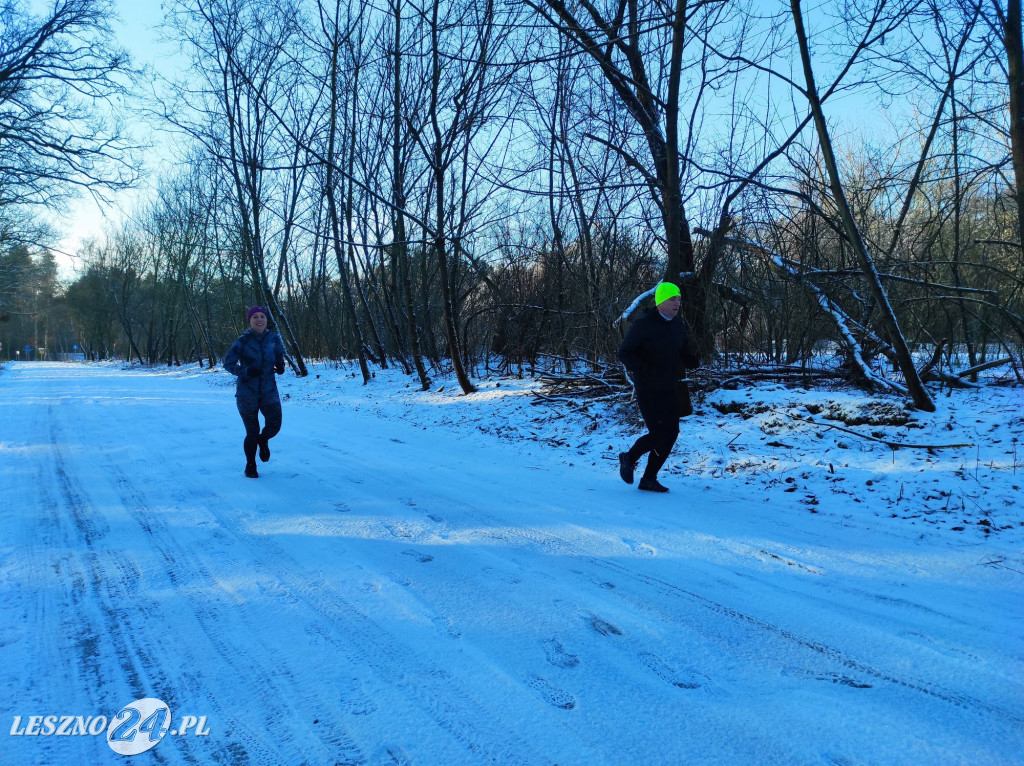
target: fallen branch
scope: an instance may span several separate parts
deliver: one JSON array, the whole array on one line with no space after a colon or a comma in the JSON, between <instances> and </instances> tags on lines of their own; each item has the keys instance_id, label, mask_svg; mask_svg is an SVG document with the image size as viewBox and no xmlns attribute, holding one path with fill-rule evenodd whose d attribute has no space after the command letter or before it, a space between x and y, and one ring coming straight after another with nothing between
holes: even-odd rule
<instances>
[{"instance_id":1,"label":"fallen branch","mask_svg":"<svg viewBox=\"0 0 1024 766\"><path fill-rule=\"evenodd\" d=\"M790 418L798 421L807 423L815 426L839 430L865 440L884 444L892 450L905 449L930 449L928 450L966 448L976 446L972 443L944 444L913 444L897 442L863 434L848 428L816 421L808 417L789 414Z\"/></svg>"},{"instance_id":2,"label":"fallen branch","mask_svg":"<svg viewBox=\"0 0 1024 766\"><path fill-rule=\"evenodd\" d=\"M1005 357L999 359L990 361L961 371L955 374L961 378L995 367L1011 363L1014 359L1011 357Z\"/></svg>"},{"instance_id":3,"label":"fallen branch","mask_svg":"<svg viewBox=\"0 0 1024 766\"><path fill-rule=\"evenodd\" d=\"M561 386L568 387L583 388L589 385L594 387L599 386L614 392L618 390L614 384L600 377L584 372L569 376L563 376L551 374L546 374L542 375L542 382L547 383L550 387Z\"/></svg>"},{"instance_id":4,"label":"fallen branch","mask_svg":"<svg viewBox=\"0 0 1024 766\"><path fill-rule=\"evenodd\" d=\"M1005 565L1005 557L1001 556L990 556L985 560L979 561L979 565L1001 568L1021 574L1024 574L1024 571Z\"/></svg>"},{"instance_id":5,"label":"fallen branch","mask_svg":"<svg viewBox=\"0 0 1024 766\"><path fill-rule=\"evenodd\" d=\"M964 381L958 376L951 375L934 369L925 370L919 375L924 382L936 382L943 383L952 388L965 389L976 389L980 386Z\"/></svg>"},{"instance_id":6,"label":"fallen branch","mask_svg":"<svg viewBox=\"0 0 1024 766\"><path fill-rule=\"evenodd\" d=\"M566 405L576 410L587 417L596 425L600 425L600 421L584 407L566 398L559 398L545 395L538 392L533 392L535 400L532 404L537 404L544 402L555 404L561 404Z\"/></svg>"},{"instance_id":7,"label":"fallen branch","mask_svg":"<svg viewBox=\"0 0 1024 766\"><path fill-rule=\"evenodd\" d=\"M784 380L817 379L829 379L846 380L847 376L840 370L832 370L808 368L804 369L765 368L760 370L749 370L741 371L737 374L717 382L716 386L727 389L756 380ZM710 376L703 376L708 379L715 380Z\"/></svg>"},{"instance_id":8,"label":"fallen branch","mask_svg":"<svg viewBox=\"0 0 1024 766\"><path fill-rule=\"evenodd\" d=\"M921 368L918 371L919 376L923 378L935 368L939 365L943 349L948 339L943 338L937 343L931 359Z\"/></svg>"}]
</instances>

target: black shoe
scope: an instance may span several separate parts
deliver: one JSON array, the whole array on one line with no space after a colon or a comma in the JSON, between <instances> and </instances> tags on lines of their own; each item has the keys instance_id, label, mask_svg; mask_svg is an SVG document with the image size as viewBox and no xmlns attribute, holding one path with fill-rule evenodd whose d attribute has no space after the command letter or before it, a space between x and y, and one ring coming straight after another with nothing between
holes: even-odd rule
<instances>
[{"instance_id":1,"label":"black shoe","mask_svg":"<svg viewBox=\"0 0 1024 766\"><path fill-rule=\"evenodd\" d=\"M619 475L626 484L634 484L634 472L636 463L630 459L628 453L620 453L618 457L619 463Z\"/></svg>"},{"instance_id":2,"label":"black shoe","mask_svg":"<svg viewBox=\"0 0 1024 766\"><path fill-rule=\"evenodd\" d=\"M244 473L246 477L251 478L259 478L255 462L251 462L246 464Z\"/></svg>"},{"instance_id":3,"label":"black shoe","mask_svg":"<svg viewBox=\"0 0 1024 766\"><path fill-rule=\"evenodd\" d=\"M258 442L259 446L259 457L262 462L268 462L271 454L269 447L268 440L261 437Z\"/></svg>"},{"instance_id":4,"label":"black shoe","mask_svg":"<svg viewBox=\"0 0 1024 766\"><path fill-rule=\"evenodd\" d=\"M658 482L656 478L652 478L642 477L637 488L640 490L661 493L665 493L669 492L669 489Z\"/></svg>"}]
</instances>

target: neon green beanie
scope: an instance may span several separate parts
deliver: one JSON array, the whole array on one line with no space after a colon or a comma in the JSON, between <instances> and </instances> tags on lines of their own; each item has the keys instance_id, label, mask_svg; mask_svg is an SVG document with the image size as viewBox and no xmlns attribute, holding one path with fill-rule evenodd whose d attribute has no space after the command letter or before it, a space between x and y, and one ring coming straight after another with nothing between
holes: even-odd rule
<instances>
[{"instance_id":1,"label":"neon green beanie","mask_svg":"<svg viewBox=\"0 0 1024 766\"><path fill-rule=\"evenodd\" d=\"M662 282L657 285L655 292L655 304L658 305L673 297L682 296L679 287L674 284L667 282Z\"/></svg>"}]
</instances>

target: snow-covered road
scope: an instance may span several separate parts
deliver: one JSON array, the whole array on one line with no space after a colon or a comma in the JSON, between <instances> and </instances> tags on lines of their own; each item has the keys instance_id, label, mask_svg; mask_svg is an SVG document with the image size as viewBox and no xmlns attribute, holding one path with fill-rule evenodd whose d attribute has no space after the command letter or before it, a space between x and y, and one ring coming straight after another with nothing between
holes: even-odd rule
<instances>
[{"instance_id":1,"label":"snow-covered road","mask_svg":"<svg viewBox=\"0 0 1024 766\"><path fill-rule=\"evenodd\" d=\"M0 764L124 763L101 734L46 735L44 716L108 718L139 698L158 698L168 705L175 732L187 716L205 719L205 734L171 733L128 763L257 764L771 764L1008 764L1024 762L1024 573L1008 566L985 566L988 548L948 537L874 528L838 513L810 515L791 493L768 496L756 485L726 494L707 481L677 478L668 496L652 496L623 485L605 465L569 464L483 434L424 427L383 406L320 407L294 397L285 403L284 428L258 481L242 477L241 426L225 381L95 365L10 364L0 372L0 711Z\"/></svg>"}]
</instances>

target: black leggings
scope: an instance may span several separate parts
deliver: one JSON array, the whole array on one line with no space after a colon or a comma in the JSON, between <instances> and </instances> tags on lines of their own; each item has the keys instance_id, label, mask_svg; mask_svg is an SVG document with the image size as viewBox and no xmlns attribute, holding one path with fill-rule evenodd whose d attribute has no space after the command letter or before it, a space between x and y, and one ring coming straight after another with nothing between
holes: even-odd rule
<instances>
[{"instance_id":1,"label":"black leggings","mask_svg":"<svg viewBox=\"0 0 1024 766\"><path fill-rule=\"evenodd\" d=\"M665 462L679 434L679 407L674 391L647 391L637 390L637 401L641 414L648 429L648 433L640 437L627 453L630 459L635 463L645 454L649 454L648 461L643 476L650 479L654 479Z\"/></svg>"},{"instance_id":2,"label":"black leggings","mask_svg":"<svg viewBox=\"0 0 1024 766\"><path fill-rule=\"evenodd\" d=\"M257 405L249 403L243 403L240 399L236 399L237 408L245 426L246 435L243 443L243 447L247 462L251 463L255 461L258 445L261 440L268 441L280 432L282 421L282 409L280 403L263 404ZM265 424L261 433L258 416L261 412L264 416Z\"/></svg>"}]
</instances>

